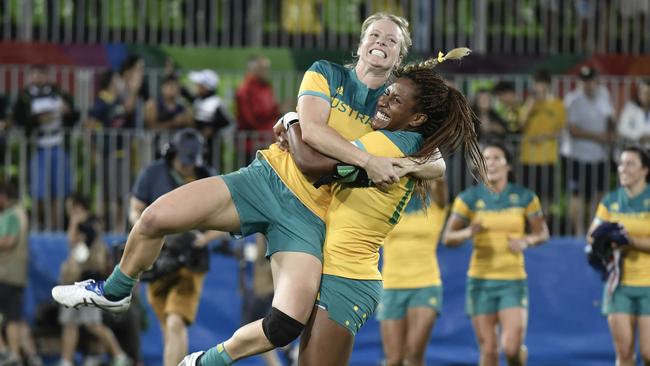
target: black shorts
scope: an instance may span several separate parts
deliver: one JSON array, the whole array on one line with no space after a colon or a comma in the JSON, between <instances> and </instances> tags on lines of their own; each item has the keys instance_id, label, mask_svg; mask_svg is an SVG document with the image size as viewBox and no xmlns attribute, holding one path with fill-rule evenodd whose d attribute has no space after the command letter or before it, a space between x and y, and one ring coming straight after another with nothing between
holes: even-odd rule
<instances>
[{"instance_id":1,"label":"black shorts","mask_svg":"<svg viewBox=\"0 0 650 366\"><path fill-rule=\"evenodd\" d=\"M23 299L24 287L6 284L0 284L0 306L0 312L3 322L8 322L19 321L23 318L22 315Z\"/></svg>"},{"instance_id":2,"label":"black shorts","mask_svg":"<svg viewBox=\"0 0 650 366\"><path fill-rule=\"evenodd\" d=\"M574 160L567 160L567 164L565 164L567 171L569 190L573 195L580 195L589 200L599 193L603 193L608 185L609 175L607 171L607 164L603 162L587 163Z\"/></svg>"}]
</instances>

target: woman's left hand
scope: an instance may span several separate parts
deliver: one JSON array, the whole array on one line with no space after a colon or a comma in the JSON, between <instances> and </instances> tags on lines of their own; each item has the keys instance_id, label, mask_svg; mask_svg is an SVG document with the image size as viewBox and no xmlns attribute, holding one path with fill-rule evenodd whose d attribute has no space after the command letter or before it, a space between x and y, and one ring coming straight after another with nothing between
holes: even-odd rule
<instances>
[{"instance_id":1,"label":"woman's left hand","mask_svg":"<svg viewBox=\"0 0 650 366\"><path fill-rule=\"evenodd\" d=\"M281 150L287 151L289 150L289 146L288 139L286 133L286 131L283 125L282 118L280 118L273 127L273 131L276 141L276 143Z\"/></svg>"},{"instance_id":2,"label":"woman's left hand","mask_svg":"<svg viewBox=\"0 0 650 366\"><path fill-rule=\"evenodd\" d=\"M528 241L524 238L518 238L508 237L508 245L511 252L516 253L521 253L526 249L530 246L529 245Z\"/></svg>"}]
</instances>

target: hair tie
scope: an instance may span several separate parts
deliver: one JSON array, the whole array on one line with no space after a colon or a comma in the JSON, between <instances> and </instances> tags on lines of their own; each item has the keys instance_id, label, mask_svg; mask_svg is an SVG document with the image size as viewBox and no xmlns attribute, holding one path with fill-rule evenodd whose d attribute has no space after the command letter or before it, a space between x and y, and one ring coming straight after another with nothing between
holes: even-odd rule
<instances>
[{"instance_id":1,"label":"hair tie","mask_svg":"<svg viewBox=\"0 0 650 366\"><path fill-rule=\"evenodd\" d=\"M439 52L437 58L438 63L441 63L445 61L444 53L440 51Z\"/></svg>"}]
</instances>

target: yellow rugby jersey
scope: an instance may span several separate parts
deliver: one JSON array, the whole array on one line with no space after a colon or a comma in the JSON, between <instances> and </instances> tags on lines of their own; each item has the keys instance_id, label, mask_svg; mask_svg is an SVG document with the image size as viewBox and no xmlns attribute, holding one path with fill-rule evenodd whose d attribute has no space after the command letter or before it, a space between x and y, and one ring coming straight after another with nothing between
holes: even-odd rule
<instances>
[{"instance_id":1,"label":"yellow rugby jersey","mask_svg":"<svg viewBox=\"0 0 650 366\"><path fill-rule=\"evenodd\" d=\"M343 185L332 186L333 197L326 214L326 237L323 249L323 273L361 280L381 280L381 275L378 268L379 250L387 235L398 221L413 193L414 181L408 177L403 177L400 182L391 186L388 192L383 192L376 188L347 188ZM401 157L418 152L423 138L418 133L405 131L391 132L381 130L365 135L355 142L356 145L374 155L388 157Z\"/></svg>"},{"instance_id":2,"label":"yellow rugby jersey","mask_svg":"<svg viewBox=\"0 0 650 366\"><path fill-rule=\"evenodd\" d=\"M534 217L542 214L541 206L538 197L531 191L519 185L508 183L505 189L499 193L493 193L483 185L474 186L462 192L455 200L452 207L452 214L458 215L469 223L479 219L485 229L475 236L473 242L473 250L468 275L473 278L514 280L527 278L524 266L524 256L520 253L512 253L508 246L508 237L519 238L525 236L526 217Z\"/></svg>"},{"instance_id":3,"label":"yellow rugby jersey","mask_svg":"<svg viewBox=\"0 0 650 366\"><path fill-rule=\"evenodd\" d=\"M600 203L597 209L596 216L596 220L618 222L626 229L630 236L650 237L650 184L642 193L631 199L622 187L606 195ZM624 257L621 283L624 285L637 286L650 286L650 254L631 248Z\"/></svg>"},{"instance_id":4,"label":"yellow rugby jersey","mask_svg":"<svg viewBox=\"0 0 650 366\"><path fill-rule=\"evenodd\" d=\"M416 195L409 202L405 209L400 221L388 235L383 248L383 261L382 272L385 289L402 289L428 287L441 284L440 272L436 252L441 232L445 222L447 210L430 200L427 208L423 207L422 199Z\"/></svg>"},{"instance_id":5,"label":"yellow rugby jersey","mask_svg":"<svg viewBox=\"0 0 650 366\"><path fill-rule=\"evenodd\" d=\"M532 139L538 136L545 135L551 135L560 133L566 124L566 113L564 105L561 100L555 99L537 102L530 113L529 120L522 134L521 155L520 161L524 164L544 165L557 163L558 159L558 146L556 137L537 142L533 142Z\"/></svg>"},{"instance_id":6,"label":"yellow rugby jersey","mask_svg":"<svg viewBox=\"0 0 650 366\"><path fill-rule=\"evenodd\" d=\"M314 63L303 77L298 96L309 95L322 98L330 104L330 114L327 124L341 134L345 139L352 141L372 131L370 121L375 112L377 101L385 90L385 86L375 89L370 89L358 79L354 70L323 60ZM325 214L331 198L330 188L326 186L316 189L305 177L296 166L290 153L281 150L274 144L268 149L260 151L285 184L296 196L306 206L320 218L325 219Z\"/></svg>"}]
</instances>

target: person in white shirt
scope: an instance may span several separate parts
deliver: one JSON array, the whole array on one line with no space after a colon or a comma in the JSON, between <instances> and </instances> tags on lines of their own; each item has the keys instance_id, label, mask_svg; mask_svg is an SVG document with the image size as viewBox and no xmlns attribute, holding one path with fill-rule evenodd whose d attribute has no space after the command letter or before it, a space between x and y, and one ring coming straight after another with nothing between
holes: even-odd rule
<instances>
[{"instance_id":1,"label":"person in white shirt","mask_svg":"<svg viewBox=\"0 0 650 366\"><path fill-rule=\"evenodd\" d=\"M618 127L618 131L619 137L623 138L625 142L643 146L646 149L650 149L650 79L646 79L639 83L637 90L637 94L636 98L627 102L624 107L620 116Z\"/></svg>"},{"instance_id":2,"label":"person in white shirt","mask_svg":"<svg viewBox=\"0 0 650 366\"><path fill-rule=\"evenodd\" d=\"M614 127L613 108L608 91L605 87L598 84L596 71L592 67L585 66L580 69L579 76L581 80L581 86L565 96L564 102L567 113L567 132L564 136L561 150L568 179L568 189L571 193L569 208L569 215L572 219L573 234L584 235L588 213L585 206L585 201L591 204L594 209L596 204L601 199L610 175L610 168L607 164L611 153L609 147L614 141L616 136Z\"/></svg>"}]
</instances>

